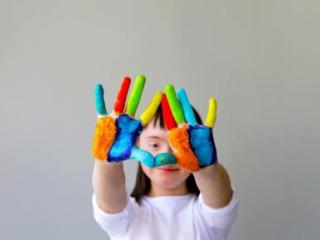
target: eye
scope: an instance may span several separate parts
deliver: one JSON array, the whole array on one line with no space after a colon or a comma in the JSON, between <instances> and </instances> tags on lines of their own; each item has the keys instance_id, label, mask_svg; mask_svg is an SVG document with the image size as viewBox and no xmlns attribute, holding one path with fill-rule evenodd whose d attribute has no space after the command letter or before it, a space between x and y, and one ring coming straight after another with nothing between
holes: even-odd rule
<instances>
[{"instance_id":1,"label":"eye","mask_svg":"<svg viewBox=\"0 0 320 240\"><path fill-rule=\"evenodd\" d=\"M160 145L156 142L151 142L153 143L149 143L149 147L152 149L158 149Z\"/></svg>"}]
</instances>

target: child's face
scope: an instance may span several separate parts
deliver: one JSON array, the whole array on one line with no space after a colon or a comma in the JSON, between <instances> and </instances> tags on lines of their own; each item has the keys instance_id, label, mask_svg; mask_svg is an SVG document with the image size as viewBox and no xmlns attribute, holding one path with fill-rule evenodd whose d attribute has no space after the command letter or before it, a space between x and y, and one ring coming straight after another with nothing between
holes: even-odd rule
<instances>
[{"instance_id":1,"label":"child's face","mask_svg":"<svg viewBox=\"0 0 320 240\"><path fill-rule=\"evenodd\" d=\"M153 168L149 168L142 164L142 168L145 174L150 178L151 182L159 188L173 191L183 187L185 187L185 182L188 177L191 174L181 168L176 164L171 164L159 167ZM158 154L167 152L172 153L170 145L168 141L167 131L160 127L159 120L154 126L154 119L144 128L140 135L138 142L139 147L150 152L154 157Z\"/></svg>"}]
</instances>

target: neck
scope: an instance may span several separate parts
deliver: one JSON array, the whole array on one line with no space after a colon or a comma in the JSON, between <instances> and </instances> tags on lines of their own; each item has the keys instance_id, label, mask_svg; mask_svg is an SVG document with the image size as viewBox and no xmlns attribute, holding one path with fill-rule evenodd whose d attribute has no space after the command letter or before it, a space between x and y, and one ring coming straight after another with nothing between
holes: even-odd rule
<instances>
[{"instance_id":1,"label":"neck","mask_svg":"<svg viewBox=\"0 0 320 240\"><path fill-rule=\"evenodd\" d=\"M185 195L189 193L188 191L185 183L175 188L169 189L162 188L153 183L151 183L151 191L146 195L150 197L163 196L172 196Z\"/></svg>"}]
</instances>

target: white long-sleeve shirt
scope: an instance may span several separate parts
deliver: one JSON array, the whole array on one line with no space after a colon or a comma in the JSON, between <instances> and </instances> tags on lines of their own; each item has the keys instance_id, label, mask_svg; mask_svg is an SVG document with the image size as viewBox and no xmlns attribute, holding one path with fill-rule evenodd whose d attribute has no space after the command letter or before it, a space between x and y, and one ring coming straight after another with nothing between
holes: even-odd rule
<instances>
[{"instance_id":1,"label":"white long-sleeve shirt","mask_svg":"<svg viewBox=\"0 0 320 240\"><path fill-rule=\"evenodd\" d=\"M95 195L93 195L92 202L95 220L98 224L110 237L113 240L121 239L122 240L183 240L212 240L222 240L226 239L230 228L236 217L238 205L238 201L234 193L232 199L228 205L219 209L215 209L208 206L204 203L201 192L199 197L193 194L174 196L143 197L139 206L133 197L128 197L128 201L125 207L121 212L114 214L104 212L98 206L96 202Z\"/></svg>"}]
</instances>

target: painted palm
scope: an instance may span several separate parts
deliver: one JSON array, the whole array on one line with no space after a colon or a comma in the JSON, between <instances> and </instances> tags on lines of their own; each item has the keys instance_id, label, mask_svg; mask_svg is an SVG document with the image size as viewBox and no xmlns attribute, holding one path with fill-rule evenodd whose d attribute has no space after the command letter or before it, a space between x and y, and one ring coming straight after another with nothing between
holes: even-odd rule
<instances>
[{"instance_id":1,"label":"painted palm","mask_svg":"<svg viewBox=\"0 0 320 240\"><path fill-rule=\"evenodd\" d=\"M92 151L93 155L96 160L106 160L110 162L120 162L129 159L135 159L150 167L154 167L155 163L153 157L150 153L135 146L136 141L143 127L151 121L161 101L163 93L157 91L151 102L138 119L133 118L139 104L145 83L145 77L142 75L138 75L126 105L126 100L131 81L130 77L125 77L122 82L118 93L114 103L113 110L109 115L107 112L104 99L104 91L101 84L96 85L95 93L96 111L98 117L95 130Z\"/></svg>"},{"instance_id":2,"label":"painted palm","mask_svg":"<svg viewBox=\"0 0 320 240\"><path fill-rule=\"evenodd\" d=\"M179 165L192 172L197 171L201 168L214 164L217 160L217 155L212 130L215 123L217 110L215 97L210 98L207 117L204 125L199 124L196 119L186 93L184 89L178 89L177 94L172 84L167 84L165 88L166 95L162 99L161 103L165 124L168 131L169 142L173 149L174 153Z\"/></svg>"}]
</instances>

